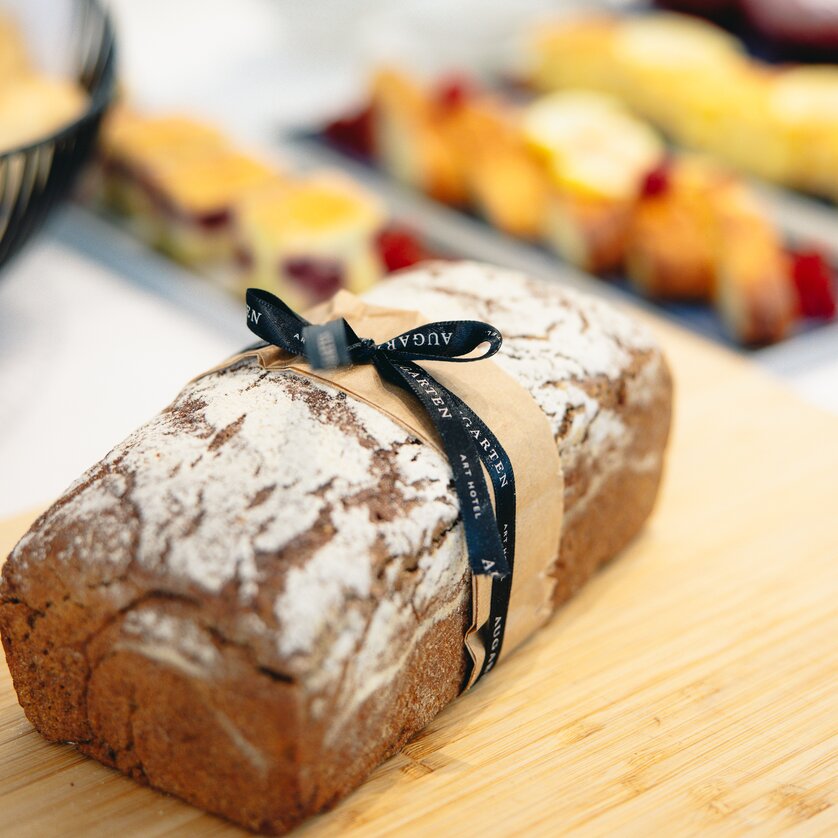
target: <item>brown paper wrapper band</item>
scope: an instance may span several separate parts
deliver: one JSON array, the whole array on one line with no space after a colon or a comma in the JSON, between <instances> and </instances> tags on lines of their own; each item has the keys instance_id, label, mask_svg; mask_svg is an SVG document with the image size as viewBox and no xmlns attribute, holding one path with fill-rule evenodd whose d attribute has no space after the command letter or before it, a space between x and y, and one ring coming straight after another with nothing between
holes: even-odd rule
<instances>
[{"instance_id":1,"label":"brown paper wrapper band","mask_svg":"<svg viewBox=\"0 0 838 838\"><path fill-rule=\"evenodd\" d=\"M472 573L472 624L464 640L473 665L464 688L471 686L544 623L552 611L553 579L549 572L558 555L563 508L563 481L560 462L548 420L528 392L490 360L467 364L423 359L421 367L479 417L508 455L515 477L514 572L509 580L499 580L489 575ZM270 345L243 351L203 375L225 368L247 358L256 358L263 369L293 371L339 389L378 409L446 457L438 431L412 394L383 379L376 367L367 363L333 369L313 369L304 358ZM305 313L312 325L344 318L356 334L372 340L366 343L384 344L395 336L429 323L420 313L372 306L343 290L331 300ZM508 603L503 626L491 604L505 584ZM476 441L486 450L489 442L473 431Z\"/></svg>"}]
</instances>

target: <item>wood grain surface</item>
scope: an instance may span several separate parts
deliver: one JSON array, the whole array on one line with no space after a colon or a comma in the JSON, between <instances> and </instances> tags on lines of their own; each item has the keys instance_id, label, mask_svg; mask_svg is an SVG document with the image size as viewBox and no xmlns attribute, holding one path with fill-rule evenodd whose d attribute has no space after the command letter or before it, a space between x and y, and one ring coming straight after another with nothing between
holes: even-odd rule
<instances>
[{"instance_id":1,"label":"wood grain surface","mask_svg":"<svg viewBox=\"0 0 838 838\"><path fill-rule=\"evenodd\" d=\"M606 569L537 636L474 690L443 712L432 725L335 810L308 823L297 834L311 838L328 835L493 836L743 834L838 835L838 420L802 403L744 361L669 326L655 322L676 374L676 424L661 501L643 536ZM0 667L0 833L18 836L171 836L241 834L239 830L176 800L141 787L64 746L47 743L35 733L20 710L4 663ZM0 554L5 555L32 516L0 524Z\"/></svg>"}]
</instances>

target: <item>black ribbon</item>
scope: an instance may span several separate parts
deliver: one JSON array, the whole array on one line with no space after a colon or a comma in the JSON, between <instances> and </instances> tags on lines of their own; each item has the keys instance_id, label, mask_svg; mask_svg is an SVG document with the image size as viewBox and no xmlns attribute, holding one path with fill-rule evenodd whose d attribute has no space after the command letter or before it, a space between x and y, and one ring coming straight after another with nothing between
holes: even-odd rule
<instances>
[{"instance_id":1,"label":"black ribbon","mask_svg":"<svg viewBox=\"0 0 838 838\"><path fill-rule=\"evenodd\" d=\"M466 320L437 322L417 327L378 345L371 338L359 338L344 318L313 326L274 295L260 289L247 289L247 325L259 338L288 352L306 358L313 370L371 363L383 379L413 394L422 406L438 432L452 471L464 527L470 568L474 574L493 577L489 619L480 630L486 654L477 679L492 669L502 648L511 588L515 538L515 483L512 465L501 444L481 419L460 399L415 362L429 360L463 363L489 358L501 348L501 334L487 323ZM495 501L494 509L480 462L491 478ZM489 346L480 356L469 355L484 343Z\"/></svg>"}]
</instances>

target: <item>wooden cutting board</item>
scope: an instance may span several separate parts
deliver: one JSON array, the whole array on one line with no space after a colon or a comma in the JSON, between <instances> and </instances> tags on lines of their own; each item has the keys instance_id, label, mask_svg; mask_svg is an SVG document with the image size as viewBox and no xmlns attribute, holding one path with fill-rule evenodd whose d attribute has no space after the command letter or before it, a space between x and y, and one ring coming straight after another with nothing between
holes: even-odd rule
<instances>
[{"instance_id":1,"label":"wooden cutting board","mask_svg":"<svg viewBox=\"0 0 838 838\"><path fill-rule=\"evenodd\" d=\"M838 834L838 419L805 405L746 362L667 325L654 323L671 361L677 385L676 422L661 501L643 536L555 617L551 624L470 694L460 699L338 808L301 828L299 835L551 836L568 831L589 835L739 834L747 830L808 835ZM17 704L5 664L0 664L0 832L17 836L207 835L240 834L239 830L174 799L150 791L63 746L48 743L32 730ZM0 525L0 554L4 555L29 522L27 517Z\"/></svg>"}]
</instances>

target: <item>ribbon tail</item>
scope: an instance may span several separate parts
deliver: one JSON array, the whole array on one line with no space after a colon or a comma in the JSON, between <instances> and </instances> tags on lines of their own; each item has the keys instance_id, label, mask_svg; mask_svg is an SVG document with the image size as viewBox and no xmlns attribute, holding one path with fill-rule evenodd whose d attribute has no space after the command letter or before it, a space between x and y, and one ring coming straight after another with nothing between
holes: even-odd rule
<instances>
[{"instance_id":1,"label":"ribbon tail","mask_svg":"<svg viewBox=\"0 0 838 838\"><path fill-rule=\"evenodd\" d=\"M510 458L493 432L471 408L455 394L451 393L466 427L478 444L477 448L492 483L498 531L510 570L514 572L516 532L515 528L517 504L514 473ZM473 660L473 665L466 677L464 689L468 689L493 668L502 652L512 588L512 572L507 577L491 579L488 606L477 607L481 600L480 579L473 580L474 594L473 623L466 637L466 643ZM477 638L477 652L472 638Z\"/></svg>"},{"instance_id":2,"label":"ribbon tail","mask_svg":"<svg viewBox=\"0 0 838 838\"><path fill-rule=\"evenodd\" d=\"M472 663L465 677L463 690L471 687L494 667L502 651L512 587L512 571L514 566L516 497L514 475L511 461L497 438L479 417L455 394L446 389L421 367L408 361L396 361L379 355L373 360L382 377L413 393L423 405L439 433L453 471L461 507L472 576L473 598L472 624L464 638ZM495 504L487 503L489 511L476 522L470 515L473 490L488 500L488 488L478 461L484 464L492 482ZM507 572L490 574L480 565L488 549L499 550ZM471 468L465 481L458 482L458 469L464 451ZM488 523L492 533L474 533L476 523ZM439 399L447 416L442 418Z\"/></svg>"},{"instance_id":3,"label":"ribbon tail","mask_svg":"<svg viewBox=\"0 0 838 838\"><path fill-rule=\"evenodd\" d=\"M498 531L496 518L486 482L480 464L480 454L473 439L466 429L452 394L421 367L408 361L393 361L378 353L373 362L382 377L413 394L421 403L439 434L447 457L452 467L455 489L459 498L471 569L476 574L505 578L510 572Z\"/></svg>"},{"instance_id":4,"label":"ribbon tail","mask_svg":"<svg viewBox=\"0 0 838 838\"><path fill-rule=\"evenodd\" d=\"M475 412L457 395L448 391L457 407L466 429L475 441L478 454L486 469L492 483L495 503L495 515L497 522L499 535L503 544L508 563L511 569L514 563L516 507L515 478L511 460L500 442L491 430Z\"/></svg>"}]
</instances>

